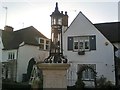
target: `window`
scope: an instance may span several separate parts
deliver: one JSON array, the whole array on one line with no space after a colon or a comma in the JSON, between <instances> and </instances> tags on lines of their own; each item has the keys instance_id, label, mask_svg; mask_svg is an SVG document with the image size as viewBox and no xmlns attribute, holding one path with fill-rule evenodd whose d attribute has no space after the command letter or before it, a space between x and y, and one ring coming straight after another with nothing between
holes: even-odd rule
<instances>
[{"instance_id":1,"label":"window","mask_svg":"<svg viewBox=\"0 0 120 90\"><path fill-rule=\"evenodd\" d=\"M61 25L62 25L62 19L60 17L58 20L58 24Z\"/></svg>"},{"instance_id":2,"label":"window","mask_svg":"<svg viewBox=\"0 0 120 90\"><path fill-rule=\"evenodd\" d=\"M40 43L38 44L40 44L39 49L42 49L43 51L44 47L44 39L40 39Z\"/></svg>"},{"instance_id":3,"label":"window","mask_svg":"<svg viewBox=\"0 0 120 90\"><path fill-rule=\"evenodd\" d=\"M44 44L40 44L39 49L44 49Z\"/></svg>"},{"instance_id":4,"label":"window","mask_svg":"<svg viewBox=\"0 0 120 90\"><path fill-rule=\"evenodd\" d=\"M82 78L80 78L84 81L89 80L94 80L95 78L95 76L96 72L95 74L96 70L96 64L78 64L78 72L79 74L77 75L82 75Z\"/></svg>"},{"instance_id":5,"label":"window","mask_svg":"<svg viewBox=\"0 0 120 90\"><path fill-rule=\"evenodd\" d=\"M46 50L49 50L49 40L46 40Z\"/></svg>"},{"instance_id":6,"label":"window","mask_svg":"<svg viewBox=\"0 0 120 90\"><path fill-rule=\"evenodd\" d=\"M46 40L46 44L49 44L49 42L50 41Z\"/></svg>"},{"instance_id":7,"label":"window","mask_svg":"<svg viewBox=\"0 0 120 90\"><path fill-rule=\"evenodd\" d=\"M44 39L40 39L40 44L43 43L44 45Z\"/></svg>"},{"instance_id":8,"label":"window","mask_svg":"<svg viewBox=\"0 0 120 90\"><path fill-rule=\"evenodd\" d=\"M92 36L69 36L67 40L68 40L67 43L67 47L70 52L71 50L74 51L85 51L92 50L96 50L96 36L94 35L90 35Z\"/></svg>"},{"instance_id":9,"label":"window","mask_svg":"<svg viewBox=\"0 0 120 90\"><path fill-rule=\"evenodd\" d=\"M82 72L82 80L94 80L94 74L92 70L90 69L86 69L86 70Z\"/></svg>"},{"instance_id":10,"label":"window","mask_svg":"<svg viewBox=\"0 0 120 90\"><path fill-rule=\"evenodd\" d=\"M9 52L8 55L8 60L12 60L15 59L15 53L13 52Z\"/></svg>"},{"instance_id":11,"label":"window","mask_svg":"<svg viewBox=\"0 0 120 90\"><path fill-rule=\"evenodd\" d=\"M94 80L95 77L94 76L95 73L92 71L96 69L96 65L95 64L89 64L87 66L91 67L92 69L89 68L86 69L82 72L82 80ZM92 69L93 69L93 70Z\"/></svg>"},{"instance_id":12,"label":"window","mask_svg":"<svg viewBox=\"0 0 120 90\"><path fill-rule=\"evenodd\" d=\"M74 37L74 42L73 40L74 44L73 42L74 46L73 48L74 50L75 51L85 51L90 49L89 42L89 37L87 36L82 36L84 37L81 36L79 37Z\"/></svg>"}]
</instances>

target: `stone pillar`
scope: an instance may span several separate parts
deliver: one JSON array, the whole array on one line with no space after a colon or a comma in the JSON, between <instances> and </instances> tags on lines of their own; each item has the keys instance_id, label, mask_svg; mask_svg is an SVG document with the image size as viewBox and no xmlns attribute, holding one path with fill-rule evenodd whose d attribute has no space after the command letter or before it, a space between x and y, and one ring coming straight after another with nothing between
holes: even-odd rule
<instances>
[{"instance_id":1,"label":"stone pillar","mask_svg":"<svg viewBox=\"0 0 120 90\"><path fill-rule=\"evenodd\" d=\"M70 64L62 63L42 63L38 64L38 66L41 70L42 68L43 74L43 86L44 90L46 88L50 89L48 88L65 88L63 89L67 88L67 69L69 68Z\"/></svg>"}]
</instances>

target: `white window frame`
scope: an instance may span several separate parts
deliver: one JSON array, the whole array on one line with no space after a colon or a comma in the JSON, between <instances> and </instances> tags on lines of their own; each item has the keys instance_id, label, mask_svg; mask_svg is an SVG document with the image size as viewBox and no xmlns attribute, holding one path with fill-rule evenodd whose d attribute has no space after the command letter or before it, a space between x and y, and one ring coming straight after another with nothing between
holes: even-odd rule
<instances>
[{"instance_id":1,"label":"white window frame","mask_svg":"<svg viewBox=\"0 0 120 90\"><path fill-rule=\"evenodd\" d=\"M94 77L91 76L94 74L92 70L90 69L86 69L86 70L82 72L82 80L94 80Z\"/></svg>"},{"instance_id":2,"label":"white window frame","mask_svg":"<svg viewBox=\"0 0 120 90\"><path fill-rule=\"evenodd\" d=\"M44 50L45 45L44 47L45 43L44 45L45 42L44 38L39 38L39 44L44 46L43 47L42 49L39 45L39 49L41 50ZM42 44L41 41L42 39L44 42Z\"/></svg>"},{"instance_id":3,"label":"white window frame","mask_svg":"<svg viewBox=\"0 0 120 90\"><path fill-rule=\"evenodd\" d=\"M76 36L75 38L74 36L73 43L73 50L76 51L89 51L90 49L90 45L89 36ZM75 49L75 41L77 43L78 41L78 49ZM80 47L80 42L83 42L83 48L81 50ZM88 42L88 49L85 48L85 42Z\"/></svg>"},{"instance_id":4,"label":"white window frame","mask_svg":"<svg viewBox=\"0 0 120 90\"><path fill-rule=\"evenodd\" d=\"M14 60L15 58L15 52L8 52L8 60Z\"/></svg>"},{"instance_id":5,"label":"white window frame","mask_svg":"<svg viewBox=\"0 0 120 90\"><path fill-rule=\"evenodd\" d=\"M47 40L46 41L45 49L47 50L51 49L50 48L50 42L51 41ZM48 49L47 48L48 45ZM48 42L48 43L47 44L47 42Z\"/></svg>"}]
</instances>

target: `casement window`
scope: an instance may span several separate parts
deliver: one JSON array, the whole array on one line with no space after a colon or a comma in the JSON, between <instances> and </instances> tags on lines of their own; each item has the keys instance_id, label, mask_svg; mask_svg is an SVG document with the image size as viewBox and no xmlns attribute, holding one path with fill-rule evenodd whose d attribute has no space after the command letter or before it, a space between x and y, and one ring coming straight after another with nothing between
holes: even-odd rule
<instances>
[{"instance_id":1,"label":"casement window","mask_svg":"<svg viewBox=\"0 0 120 90\"><path fill-rule=\"evenodd\" d=\"M78 36L72 37L68 37L68 50L79 51L83 51L96 50L96 36L94 35L92 36Z\"/></svg>"},{"instance_id":2,"label":"casement window","mask_svg":"<svg viewBox=\"0 0 120 90\"><path fill-rule=\"evenodd\" d=\"M46 50L49 50L49 40L46 40Z\"/></svg>"},{"instance_id":3,"label":"casement window","mask_svg":"<svg viewBox=\"0 0 120 90\"><path fill-rule=\"evenodd\" d=\"M8 60L12 60L15 59L15 53L13 52L9 52L8 55Z\"/></svg>"},{"instance_id":4,"label":"casement window","mask_svg":"<svg viewBox=\"0 0 120 90\"><path fill-rule=\"evenodd\" d=\"M89 37L87 36L83 37L74 37L73 40L74 40L73 43L73 50L76 51L85 51L90 49L89 44Z\"/></svg>"},{"instance_id":5,"label":"casement window","mask_svg":"<svg viewBox=\"0 0 120 90\"><path fill-rule=\"evenodd\" d=\"M86 69L86 70L82 72L82 80L94 80L94 72L90 69Z\"/></svg>"},{"instance_id":6,"label":"casement window","mask_svg":"<svg viewBox=\"0 0 120 90\"><path fill-rule=\"evenodd\" d=\"M40 39L39 44L40 44L39 49L42 49L43 51L44 47L44 39Z\"/></svg>"},{"instance_id":7,"label":"casement window","mask_svg":"<svg viewBox=\"0 0 120 90\"><path fill-rule=\"evenodd\" d=\"M89 67L87 68L86 69L82 71L82 78L83 82L85 80L94 80L95 79L96 65L96 64L80 64L78 65L79 69L83 69L84 67L84 65L87 66ZM93 72L93 70L94 70L94 71Z\"/></svg>"}]
</instances>

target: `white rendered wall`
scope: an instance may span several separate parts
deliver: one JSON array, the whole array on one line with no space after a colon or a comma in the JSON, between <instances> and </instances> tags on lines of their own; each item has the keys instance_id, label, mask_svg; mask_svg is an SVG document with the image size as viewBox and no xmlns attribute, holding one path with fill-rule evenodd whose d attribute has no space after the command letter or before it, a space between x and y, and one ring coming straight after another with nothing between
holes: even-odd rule
<instances>
[{"instance_id":1,"label":"white rendered wall","mask_svg":"<svg viewBox=\"0 0 120 90\"><path fill-rule=\"evenodd\" d=\"M20 47L19 48L18 54L17 69L17 81L20 82L22 81L22 74L27 73L27 69L29 60L32 58L36 58L37 60L41 60L41 61L45 59L48 55L48 51L40 50L39 49L37 46L25 45Z\"/></svg>"},{"instance_id":2,"label":"white rendered wall","mask_svg":"<svg viewBox=\"0 0 120 90\"><path fill-rule=\"evenodd\" d=\"M2 41L2 30L0 30L0 90L2 89L2 50L3 46Z\"/></svg>"},{"instance_id":3,"label":"white rendered wall","mask_svg":"<svg viewBox=\"0 0 120 90\"><path fill-rule=\"evenodd\" d=\"M72 75L73 83L69 82L68 81L68 85L74 85L77 79L77 65L80 64L96 64L96 68L97 76L99 76L103 75L109 80L113 83L115 83L115 79L114 62L114 53L113 46L99 31L93 26L89 20L85 18L83 14L80 12L76 19L73 22L64 34L63 37L63 43L64 55L66 55L69 61L70 63L71 61L71 68L70 66L71 73L69 73L69 77L70 76ZM85 55L78 55L77 52L69 51L67 49L67 37L70 36L83 36L85 35L96 35L96 50L85 52ZM108 44L106 47L105 43L108 42Z\"/></svg>"},{"instance_id":4,"label":"white rendered wall","mask_svg":"<svg viewBox=\"0 0 120 90\"><path fill-rule=\"evenodd\" d=\"M2 38L2 30L0 30L0 62L2 62L2 51L3 47Z\"/></svg>"}]
</instances>

